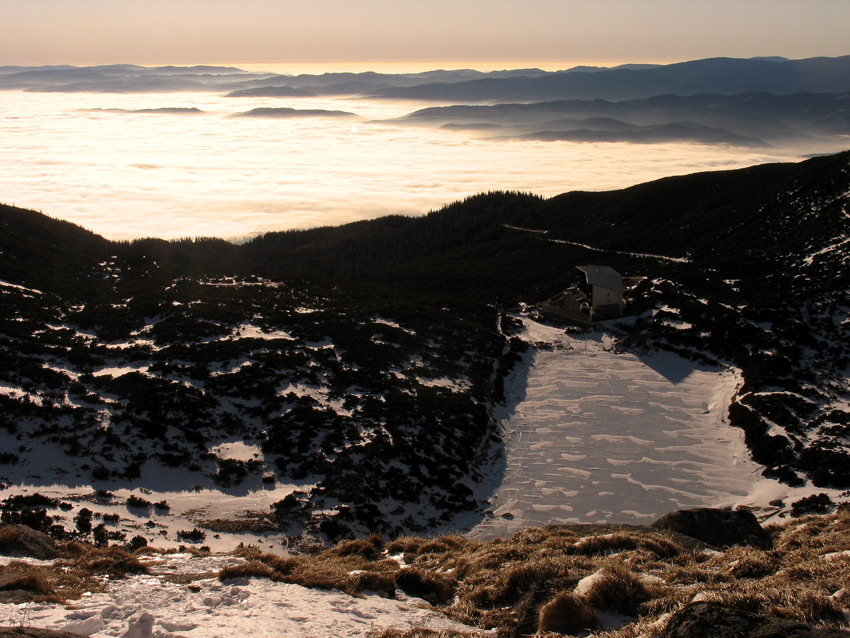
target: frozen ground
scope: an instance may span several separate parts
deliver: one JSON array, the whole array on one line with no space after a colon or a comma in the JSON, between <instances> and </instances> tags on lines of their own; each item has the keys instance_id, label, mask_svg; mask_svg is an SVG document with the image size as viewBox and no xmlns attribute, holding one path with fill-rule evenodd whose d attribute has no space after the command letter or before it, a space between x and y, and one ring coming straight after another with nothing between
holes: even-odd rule
<instances>
[{"instance_id":1,"label":"frozen ground","mask_svg":"<svg viewBox=\"0 0 850 638\"><path fill-rule=\"evenodd\" d=\"M681 508L751 504L765 505L774 498L785 496L790 489L760 477L761 467L752 462L741 431L728 426L726 412L741 379L736 371L703 367L669 352L652 352L642 356L613 349L613 339L602 331L577 335L524 318L524 339L534 345L508 387L508 406L500 415L505 440L506 470L492 498L485 519L473 528L472 535L483 538L508 535L524 526L554 523L619 523L648 524L665 513Z\"/></svg>"},{"instance_id":2,"label":"frozen ground","mask_svg":"<svg viewBox=\"0 0 850 638\"><path fill-rule=\"evenodd\" d=\"M323 638L367 636L371 631L389 628L425 627L435 629L454 627L466 631L473 629L452 622L436 612L425 609L421 600L398 594L397 601L370 594L356 598L341 592L305 588L297 585L276 583L263 579L237 579L221 582L215 576L221 568L240 559L224 556L197 557L186 554L173 554L150 561L151 574L113 581L106 592L89 594L69 606L31 603L23 605L0 604L0 625L61 629L99 638L115 637L134 638L231 638L237 636L296 638Z\"/></svg>"}]
</instances>

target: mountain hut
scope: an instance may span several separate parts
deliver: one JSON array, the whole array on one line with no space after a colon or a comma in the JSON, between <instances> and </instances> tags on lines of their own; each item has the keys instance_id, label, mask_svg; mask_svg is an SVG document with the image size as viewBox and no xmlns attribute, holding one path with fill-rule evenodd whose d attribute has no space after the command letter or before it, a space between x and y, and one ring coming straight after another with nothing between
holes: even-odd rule
<instances>
[{"instance_id":1,"label":"mountain hut","mask_svg":"<svg viewBox=\"0 0 850 638\"><path fill-rule=\"evenodd\" d=\"M579 273L578 287L586 294L590 307L590 316L594 321L617 317L621 317L623 313L623 298L624 286L622 276L609 266L589 265L575 267Z\"/></svg>"}]
</instances>

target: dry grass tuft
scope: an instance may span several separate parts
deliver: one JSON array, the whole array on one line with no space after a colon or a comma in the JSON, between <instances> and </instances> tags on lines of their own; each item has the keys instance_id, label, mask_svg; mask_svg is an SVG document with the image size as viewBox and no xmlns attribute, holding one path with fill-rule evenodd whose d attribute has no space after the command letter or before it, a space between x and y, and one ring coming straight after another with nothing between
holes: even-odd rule
<instances>
[{"instance_id":1,"label":"dry grass tuft","mask_svg":"<svg viewBox=\"0 0 850 638\"><path fill-rule=\"evenodd\" d=\"M772 551L765 551L751 547L735 546L726 552L726 559L730 561L726 573L735 578L760 578L776 572L780 567L780 562L778 554Z\"/></svg>"},{"instance_id":2,"label":"dry grass tuft","mask_svg":"<svg viewBox=\"0 0 850 638\"><path fill-rule=\"evenodd\" d=\"M328 550L331 554L339 556L359 556L367 560L372 561L377 560L383 554L384 548L384 544L383 540L380 536L374 535L366 539L350 540L342 541L333 548Z\"/></svg>"},{"instance_id":3,"label":"dry grass tuft","mask_svg":"<svg viewBox=\"0 0 850 638\"><path fill-rule=\"evenodd\" d=\"M639 549L650 553L659 558L670 558L678 555L684 551L682 547L670 540L659 534L638 533L630 532L618 532L610 534L588 536L580 539L573 544L574 551L585 555L612 554Z\"/></svg>"},{"instance_id":4,"label":"dry grass tuft","mask_svg":"<svg viewBox=\"0 0 850 638\"><path fill-rule=\"evenodd\" d=\"M565 634L573 634L585 630L591 630L597 628L597 614L587 603L584 599L569 592L562 592L540 609L538 628L538 632L553 632Z\"/></svg>"},{"instance_id":5,"label":"dry grass tuft","mask_svg":"<svg viewBox=\"0 0 850 638\"><path fill-rule=\"evenodd\" d=\"M481 543L458 535L446 535L424 543L416 549L416 554L442 554L460 551L468 551L471 549L479 547Z\"/></svg>"},{"instance_id":6,"label":"dry grass tuft","mask_svg":"<svg viewBox=\"0 0 850 638\"><path fill-rule=\"evenodd\" d=\"M346 542L342 549L334 548L315 555L301 555L285 558L271 554L264 554L253 548L242 548L235 553L246 559L245 566L228 567L219 572L219 579L233 578L242 575L252 577L264 577L276 581L323 589L337 589L353 595L365 590L381 592L391 597L395 592L395 574L399 565L393 561L381 560L370 561L362 556L363 547L358 543ZM240 568L249 572L240 575Z\"/></svg>"},{"instance_id":7,"label":"dry grass tuft","mask_svg":"<svg viewBox=\"0 0 850 638\"><path fill-rule=\"evenodd\" d=\"M649 586L637 575L620 565L612 564L591 576L586 587L579 592L588 603L595 608L606 611L619 613L630 616L637 616L639 607L644 603L657 596L659 592L653 587Z\"/></svg>"},{"instance_id":8,"label":"dry grass tuft","mask_svg":"<svg viewBox=\"0 0 850 638\"><path fill-rule=\"evenodd\" d=\"M60 568L48 566L36 566L23 561L12 561L6 565L0 567L0 580L3 584L0 591L13 592L18 594L9 601L14 602L63 602L70 598L77 598L85 591L98 591L102 589L102 584L93 579L83 579L77 574L66 572Z\"/></svg>"},{"instance_id":9,"label":"dry grass tuft","mask_svg":"<svg viewBox=\"0 0 850 638\"><path fill-rule=\"evenodd\" d=\"M44 574L36 572L29 572L12 578L0 586L0 590L10 591L13 590L19 590L41 594L52 594L53 590Z\"/></svg>"},{"instance_id":10,"label":"dry grass tuft","mask_svg":"<svg viewBox=\"0 0 850 638\"><path fill-rule=\"evenodd\" d=\"M457 581L452 577L412 567L401 569L396 576L396 586L409 595L422 598L430 601L445 604L452 600L457 589Z\"/></svg>"},{"instance_id":11,"label":"dry grass tuft","mask_svg":"<svg viewBox=\"0 0 850 638\"><path fill-rule=\"evenodd\" d=\"M0 529L0 551L8 550L11 547L20 539L20 531L11 526L5 526Z\"/></svg>"},{"instance_id":12,"label":"dry grass tuft","mask_svg":"<svg viewBox=\"0 0 850 638\"><path fill-rule=\"evenodd\" d=\"M770 527L775 549L770 551L736 546L724 552L703 553L697 548L688 549L651 530L632 529L599 535L602 528L572 526L524 529L510 538L481 542L455 536L426 539L403 537L387 543L375 538L344 542L322 553L285 558L261 553L255 548L244 548L239 552L248 562L241 573L309 586L340 589L351 594L371 590L391 596L396 588L440 605L449 618L508 637L537 632L541 636L592 629L591 614L605 610L636 618L618 630L593 633L601 638L632 638L658 635L670 614L696 600L709 600L754 612L835 628L847 626L844 613L850 604L850 534L850 512L842 511L832 515L801 518ZM409 632L378 634L382 638L455 637L463 634L413 630ZM387 555L403 554L404 565L388 559Z\"/></svg>"},{"instance_id":13,"label":"dry grass tuft","mask_svg":"<svg viewBox=\"0 0 850 638\"><path fill-rule=\"evenodd\" d=\"M411 553L415 554L422 545L428 542L426 539L408 536L402 536L386 544L386 550L391 554L407 554Z\"/></svg>"},{"instance_id":14,"label":"dry grass tuft","mask_svg":"<svg viewBox=\"0 0 850 638\"><path fill-rule=\"evenodd\" d=\"M354 574L350 585L353 590L357 592L364 592L369 591L379 593L391 598L395 597L396 591L396 574L388 572L371 572L367 571Z\"/></svg>"},{"instance_id":15,"label":"dry grass tuft","mask_svg":"<svg viewBox=\"0 0 850 638\"><path fill-rule=\"evenodd\" d=\"M468 632L461 632L449 629L437 630L433 630L425 628L416 628L404 631L395 629L386 629L370 635L370 638L480 638L481 634L477 632L472 633Z\"/></svg>"},{"instance_id":16,"label":"dry grass tuft","mask_svg":"<svg viewBox=\"0 0 850 638\"><path fill-rule=\"evenodd\" d=\"M223 581L239 578L265 578L275 582L280 582L282 579L280 573L263 563L255 560L252 560L247 562L235 565L230 565L223 568L218 574L218 578Z\"/></svg>"},{"instance_id":17,"label":"dry grass tuft","mask_svg":"<svg viewBox=\"0 0 850 638\"><path fill-rule=\"evenodd\" d=\"M92 548L81 555L74 561L74 568L91 575L106 576L112 578L123 578L130 574L146 574L149 570L135 555L118 548Z\"/></svg>"}]
</instances>

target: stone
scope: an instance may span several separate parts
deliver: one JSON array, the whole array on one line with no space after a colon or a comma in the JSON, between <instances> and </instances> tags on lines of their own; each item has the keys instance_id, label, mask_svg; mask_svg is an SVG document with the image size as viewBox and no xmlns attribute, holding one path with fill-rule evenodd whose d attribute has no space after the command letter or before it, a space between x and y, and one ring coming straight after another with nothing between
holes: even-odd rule
<instances>
[{"instance_id":1,"label":"stone","mask_svg":"<svg viewBox=\"0 0 850 638\"><path fill-rule=\"evenodd\" d=\"M15 524L4 526L0 531L0 554L11 556L20 556L34 558L42 560L51 560L57 558L57 550L55 540L48 535L24 525Z\"/></svg>"},{"instance_id":2,"label":"stone","mask_svg":"<svg viewBox=\"0 0 850 638\"><path fill-rule=\"evenodd\" d=\"M657 638L850 638L850 632L838 629L814 628L806 624L786 619L764 616L754 613L729 607L718 603L706 602L697 602L686 607L673 615L664 629Z\"/></svg>"},{"instance_id":3,"label":"stone","mask_svg":"<svg viewBox=\"0 0 850 638\"><path fill-rule=\"evenodd\" d=\"M764 549L772 548L771 536L762 528L754 514L746 510L703 508L697 509L679 510L666 514L651 524L653 528L672 531L692 537L716 547L726 547L734 545L749 545Z\"/></svg>"},{"instance_id":4,"label":"stone","mask_svg":"<svg viewBox=\"0 0 850 638\"><path fill-rule=\"evenodd\" d=\"M123 638L151 638L153 635L153 626L156 619L152 614L144 612L131 620L127 632L123 633Z\"/></svg>"}]
</instances>

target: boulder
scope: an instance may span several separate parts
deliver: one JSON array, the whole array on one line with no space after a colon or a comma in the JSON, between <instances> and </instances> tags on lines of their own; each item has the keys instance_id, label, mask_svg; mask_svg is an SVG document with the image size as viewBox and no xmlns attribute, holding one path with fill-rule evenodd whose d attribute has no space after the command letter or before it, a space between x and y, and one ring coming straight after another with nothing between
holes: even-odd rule
<instances>
[{"instance_id":1,"label":"boulder","mask_svg":"<svg viewBox=\"0 0 850 638\"><path fill-rule=\"evenodd\" d=\"M673 615L664 629L657 638L850 638L850 633L839 629L813 628L806 624L785 619L769 617L711 602L700 602L689 605Z\"/></svg>"},{"instance_id":2,"label":"boulder","mask_svg":"<svg viewBox=\"0 0 850 638\"><path fill-rule=\"evenodd\" d=\"M717 509L709 508L696 508L698 509L679 510L666 514L654 522L650 526L658 529L672 531L695 538L715 547L725 547L735 545L749 545L765 549L773 547L770 535L762 528L754 514L746 510Z\"/></svg>"},{"instance_id":3,"label":"boulder","mask_svg":"<svg viewBox=\"0 0 850 638\"><path fill-rule=\"evenodd\" d=\"M54 539L43 533L24 525L16 524L0 527L0 554L10 556L21 556L44 560L51 560L57 558L57 549Z\"/></svg>"}]
</instances>

